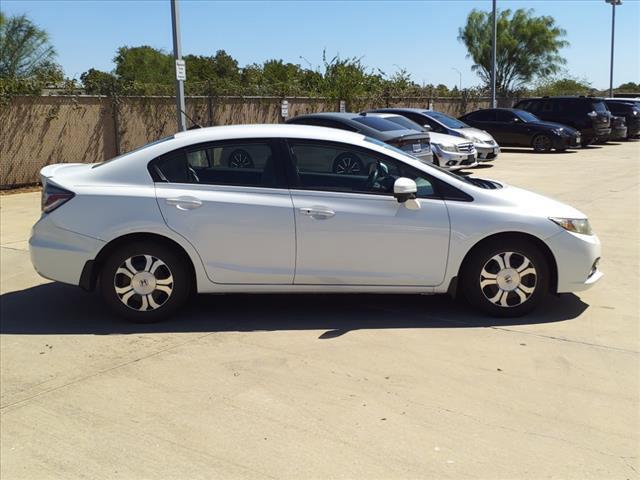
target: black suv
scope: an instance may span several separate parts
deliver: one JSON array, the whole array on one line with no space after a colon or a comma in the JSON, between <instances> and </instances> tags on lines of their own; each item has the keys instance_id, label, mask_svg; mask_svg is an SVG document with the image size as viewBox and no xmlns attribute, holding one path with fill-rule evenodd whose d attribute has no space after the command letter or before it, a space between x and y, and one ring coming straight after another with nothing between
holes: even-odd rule
<instances>
[{"instance_id":1,"label":"black suv","mask_svg":"<svg viewBox=\"0 0 640 480\"><path fill-rule=\"evenodd\" d=\"M608 108L614 115L626 118L627 133L626 137L627 139L639 136L640 134L640 101L632 99L618 98L606 99L605 102Z\"/></svg>"},{"instance_id":2,"label":"black suv","mask_svg":"<svg viewBox=\"0 0 640 480\"><path fill-rule=\"evenodd\" d=\"M541 119L567 125L581 132L583 147L601 138L608 138L611 132L611 114L603 99L590 97L545 97L521 100L513 108L529 111Z\"/></svg>"}]
</instances>

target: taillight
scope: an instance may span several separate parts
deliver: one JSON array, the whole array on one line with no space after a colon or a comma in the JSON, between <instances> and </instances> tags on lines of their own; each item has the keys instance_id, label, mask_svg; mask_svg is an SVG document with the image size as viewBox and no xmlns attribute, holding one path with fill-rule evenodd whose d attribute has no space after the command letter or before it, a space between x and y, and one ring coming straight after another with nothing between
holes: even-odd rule
<instances>
[{"instance_id":1,"label":"taillight","mask_svg":"<svg viewBox=\"0 0 640 480\"><path fill-rule=\"evenodd\" d=\"M41 207L42 213L49 213L56 209L69 200L74 197L74 193L55 185L46 182L42 192Z\"/></svg>"}]
</instances>

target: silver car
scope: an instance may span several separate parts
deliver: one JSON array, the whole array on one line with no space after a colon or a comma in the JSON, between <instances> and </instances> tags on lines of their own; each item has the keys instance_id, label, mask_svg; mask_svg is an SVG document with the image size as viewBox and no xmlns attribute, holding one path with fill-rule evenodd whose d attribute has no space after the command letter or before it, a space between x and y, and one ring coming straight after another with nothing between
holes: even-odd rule
<instances>
[{"instance_id":1,"label":"silver car","mask_svg":"<svg viewBox=\"0 0 640 480\"><path fill-rule=\"evenodd\" d=\"M473 143L477 153L477 160L483 162L490 161L496 159L500 151L500 147L493 137L486 131L474 128L459 120L443 113L432 110L413 108L384 108L373 110L371 112L392 113L401 115L417 123L422 126L429 126L432 132L457 136L468 139Z\"/></svg>"}]
</instances>

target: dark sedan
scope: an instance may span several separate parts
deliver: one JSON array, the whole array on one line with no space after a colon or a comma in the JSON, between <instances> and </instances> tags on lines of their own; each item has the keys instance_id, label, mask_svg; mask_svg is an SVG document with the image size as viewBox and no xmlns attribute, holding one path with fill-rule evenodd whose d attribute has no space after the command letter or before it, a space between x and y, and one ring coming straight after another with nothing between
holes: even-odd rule
<instances>
[{"instance_id":1,"label":"dark sedan","mask_svg":"<svg viewBox=\"0 0 640 480\"><path fill-rule=\"evenodd\" d=\"M640 101L632 99L618 98L614 98L612 99L605 99L606 105L613 115L624 117L626 121L627 130L626 135L627 139L640 136Z\"/></svg>"},{"instance_id":2,"label":"dark sedan","mask_svg":"<svg viewBox=\"0 0 640 480\"><path fill-rule=\"evenodd\" d=\"M356 132L392 145L414 156L424 163L433 163L433 156L430 143L430 138L427 132L418 132L404 128L396 123L377 117L364 114L331 112L302 115L289 119L286 123L327 127ZM355 174L360 173L364 167L359 158L343 157L337 156L333 166L334 173Z\"/></svg>"},{"instance_id":3,"label":"dark sedan","mask_svg":"<svg viewBox=\"0 0 640 480\"><path fill-rule=\"evenodd\" d=\"M497 108L474 111L459 118L473 127L485 130L491 134L501 146L530 147L539 152L548 152L552 150L563 151L569 148L580 146L580 132L570 127L561 124L543 121L527 111L516 109Z\"/></svg>"}]
</instances>

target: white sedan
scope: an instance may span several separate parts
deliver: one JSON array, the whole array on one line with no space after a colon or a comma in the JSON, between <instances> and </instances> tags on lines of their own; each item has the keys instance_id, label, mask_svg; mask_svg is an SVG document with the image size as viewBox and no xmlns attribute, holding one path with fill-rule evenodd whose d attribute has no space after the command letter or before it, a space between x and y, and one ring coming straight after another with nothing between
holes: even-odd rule
<instances>
[{"instance_id":1,"label":"white sedan","mask_svg":"<svg viewBox=\"0 0 640 480\"><path fill-rule=\"evenodd\" d=\"M557 201L494 181L461 177L422 162L398 149L359 134L327 128L291 125L254 125L205 128L177 134L111 160L94 164L58 164L45 167L41 172L43 185L42 215L33 228L30 243L32 265L44 277L89 289L98 288L107 304L119 314L137 322L155 321L173 313L188 300L190 293L359 292L427 294L461 292L474 307L496 316L521 316L540 304L548 293L576 292L592 286L602 275L598 268L600 244L584 214ZM347 153L356 154L365 162L365 171L356 175L333 173L334 157ZM252 165L234 161L251 151Z\"/></svg>"}]
</instances>

